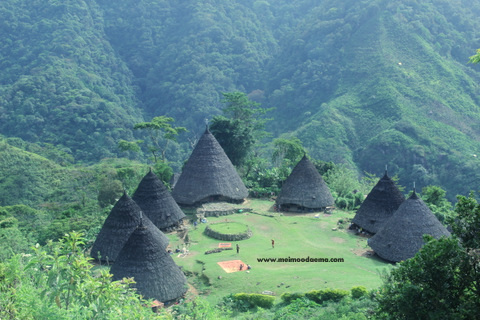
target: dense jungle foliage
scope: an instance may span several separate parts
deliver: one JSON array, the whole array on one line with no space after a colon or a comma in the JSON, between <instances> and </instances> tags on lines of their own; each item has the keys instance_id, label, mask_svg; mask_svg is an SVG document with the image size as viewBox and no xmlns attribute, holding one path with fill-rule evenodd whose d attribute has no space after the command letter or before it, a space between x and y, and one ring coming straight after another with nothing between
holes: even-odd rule
<instances>
[{"instance_id":1,"label":"dense jungle foliage","mask_svg":"<svg viewBox=\"0 0 480 320\"><path fill-rule=\"evenodd\" d=\"M203 129L204 120L222 114L222 92L243 92L266 109L273 107L267 127L272 137L298 137L313 158L345 164L361 173L365 171L381 174L386 163L405 185L416 181L419 186L440 185L447 190L449 199L477 188L480 169L476 155L479 151L479 68L467 61L480 45L476 18L480 13L480 1L413 0L313 1L194 1L144 0L98 1L8 0L0 3L0 30L4 36L0 40L0 133L8 137L18 137L41 146L52 145L75 162L98 162L101 158L123 155L117 147L120 140L133 141L144 139L144 134L133 130L133 124L160 116L172 117L190 132L179 137L178 144L170 146L170 159L177 172ZM144 154L129 155L140 160L149 154L143 145Z\"/></svg>"}]
</instances>

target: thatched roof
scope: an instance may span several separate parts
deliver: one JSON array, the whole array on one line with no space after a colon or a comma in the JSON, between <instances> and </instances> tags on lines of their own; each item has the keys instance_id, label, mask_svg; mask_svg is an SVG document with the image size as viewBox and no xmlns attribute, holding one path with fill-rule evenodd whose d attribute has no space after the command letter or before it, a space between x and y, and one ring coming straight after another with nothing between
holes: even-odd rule
<instances>
[{"instance_id":1,"label":"thatched roof","mask_svg":"<svg viewBox=\"0 0 480 320\"><path fill-rule=\"evenodd\" d=\"M139 224L143 214L139 206L124 192L123 196L119 199L106 219L95 241L91 250L91 257L98 260L111 262L115 261L116 257L127 241L129 237ZM166 248L169 242L168 238L144 215L143 220L144 225L155 233L161 241L163 248Z\"/></svg>"},{"instance_id":2,"label":"thatched roof","mask_svg":"<svg viewBox=\"0 0 480 320\"><path fill-rule=\"evenodd\" d=\"M133 277L136 283L133 285L141 295L148 299L155 299L162 302L166 302L180 298L187 290L187 282L184 274L175 263L169 253L163 248L162 239L148 228L141 224L135 230L131 235L123 248L118 255L117 259L109 271L113 274L112 280L119 280L126 278Z\"/></svg>"},{"instance_id":3,"label":"thatched roof","mask_svg":"<svg viewBox=\"0 0 480 320\"><path fill-rule=\"evenodd\" d=\"M295 205L310 208L321 208L333 205L334 204L334 200L328 187L316 168L312 162L305 155L294 168L289 176L284 183L276 201L278 205Z\"/></svg>"},{"instance_id":4,"label":"thatched roof","mask_svg":"<svg viewBox=\"0 0 480 320\"><path fill-rule=\"evenodd\" d=\"M388 219L389 219L405 199L404 195L399 190L392 179L388 175L385 171L385 175L381 178L370 192L358 210L351 223L353 223L371 233L377 233Z\"/></svg>"},{"instance_id":5,"label":"thatched roof","mask_svg":"<svg viewBox=\"0 0 480 320\"><path fill-rule=\"evenodd\" d=\"M438 220L423 201L417 195L414 190L412 195L400 205L398 209L393 215L375 235L368 240L368 244L375 252L380 257L388 261L397 262L411 258L419 251L424 244L423 235L428 234L438 239L443 236L451 236L447 230Z\"/></svg>"},{"instance_id":6,"label":"thatched roof","mask_svg":"<svg viewBox=\"0 0 480 320\"><path fill-rule=\"evenodd\" d=\"M207 202L208 198L213 197L223 197L229 200L240 201L248 196L248 192L233 165L216 139L207 128L205 132L199 140L185 166L173 190L172 195L178 204L183 205L194 205L200 202Z\"/></svg>"},{"instance_id":7,"label":"thatched roof","mask_svg":"<svg viewBox=\"0 0 480 320\"><path fill-rule=\"evenodd\" d=\"M173 198L170 192L159 178L150 170L140 183L132 198L138 205L141 209L157 227L163 231L168 231L177 227L185 217L185 215Z\"/></svg>"}]
</instances>

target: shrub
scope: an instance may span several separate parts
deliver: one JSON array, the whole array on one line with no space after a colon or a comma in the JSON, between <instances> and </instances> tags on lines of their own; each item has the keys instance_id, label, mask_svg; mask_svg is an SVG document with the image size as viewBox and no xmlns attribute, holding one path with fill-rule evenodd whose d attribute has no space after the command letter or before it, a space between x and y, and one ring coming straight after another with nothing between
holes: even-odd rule
<instances>
[{"instance_id":1,"label":"shrub","mask_svg":"<svg viewBox=\"0 0 480 320\"><path fill-rule=\"evenodd\" d=\"M311 300L315 302L320 304L326 301L332 301L337 302L339 301L346 296L349 295L349 292L345 290L337 289L324 289L322 290L313 290L306 293L305 294L306 297Z\"/></svg>"},{"instance_id":2,"label":"shrub","mask_svg":"<svg viewBox=\"0 0 480 320\"><path fill-rule=\"evenodd\" d=\"M281 295L282 302L283 300L286 304L290 304L293 301L297 299L303 298L305 295L302 293L290 293L286 292Z\"/></svg>"},{"instance_id":3,"label":"shrub","mask_svg":"<svg viewBox=\"0 0 480 320\"><path fill-rule=\"evenodd\" d=\"M360 192L357 192L354 196L354 206L355 208L360 206L363 202L365 199L364 195Z\"/></svg>"},{"instance_id":4,"label":"shrub","mask_svg":"<svg viewBox=\"0 0 480 320\"><path fill-rule=\"evenodd\" d=\"M343 198L344 197L340 197L336 199L335 203L338 208L342 209L346 209L348 207L348 203L347 199Z\"/></svg>"},{"instance_id":5,"label":"shrub","mask_svg":"<svg viewBox=\"0 0 480 320\"><path fill-rule=\"evenodd\" d=\"M363 286L356 286L351 289L351 294L352 298L357 299L358 299L367 295L368 293L367 289Z\"/></svg>"},{"instance_id":6,"label":"shrub","mask_svg":"<svg viewBox=\"0 0 480 320\"><path fill-rule=\"evenodd\" d=\"M263 308L268 309L272 307L275 299L275 297L267 295L259 294L251 293L253 294L242 293L238 293L233 295L233 300L240 303L238 310L245 309L252 309L256 307L260 307Z\"/></svg>"}]
</instances>

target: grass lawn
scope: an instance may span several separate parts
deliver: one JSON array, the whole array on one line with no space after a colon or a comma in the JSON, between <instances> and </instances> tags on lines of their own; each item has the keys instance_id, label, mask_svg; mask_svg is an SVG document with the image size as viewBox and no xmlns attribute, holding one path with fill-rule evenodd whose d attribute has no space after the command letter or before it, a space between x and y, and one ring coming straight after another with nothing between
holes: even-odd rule
<instances>
[{"instance_id":1,"label":"grass lawn","mask_svg":"<svg viewBox=\"0 0 480 320\"><path fill-rule=\"evenodd\" d=\"M212 224L211 223L210 228L215 231L224 234L235 234L244 233L248 231L248 227L246 224L238 222L230 222L226 223L224 222L220 222L222 223ZM221 221L225 221L224 218L223 220L219 220Z\"/></svg>"},{"instance_id":2,"label":"grass lawn","mask_svg":"<svg viewBox=\"0 0 480 320\"><path fill-rule=\"evenodd\" d=\"M288 214L271 217L261 214L272 214L271 209L273 202L266 200L249 200L248 207L253 208L255 213L243 213L219 217L208 217L208 223L200 223L195 230L192 225L189 234L190 241L189 254L184 257L173 256L176 263L190 273L189 282L212 303L218 302L222 297L232 293L244 292L249 293L260 293L266 290L274 292L277 297L286 292L304 292L315 289L329 288L348 289L358 285L371 289L378 287L381 283L380 275L391 269L392 265L373 257L366 256L365 252L370 249L365 238L357 236L338 226L339 219L353 218L353 213L336 210L330 215L316 213L303 215ZM207 224L213 222L225 221L225 219L234 222L240 222L249 226L254 235L249 239L231 243L233 249L206 255L205 251L217 248L221 241L205 236L203 232ZM259 262L260 258L336 258L344 262ZM248 272L244 271L229 273L225 272L216 262L241 260L253 268ZM171 247L182 246L177 236L169 235ZM238 242L241 252L236 253L235 247ZM271 245L271 239L275 239L275 249Z\"/></svg>"}]
</instances>

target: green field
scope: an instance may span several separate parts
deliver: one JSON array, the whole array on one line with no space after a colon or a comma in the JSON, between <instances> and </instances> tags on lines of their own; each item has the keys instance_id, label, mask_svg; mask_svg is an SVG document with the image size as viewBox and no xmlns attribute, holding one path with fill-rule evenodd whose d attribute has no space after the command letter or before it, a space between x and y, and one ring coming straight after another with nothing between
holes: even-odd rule
<instances>
[{"instance_id":1,"label":"green field","mask_svg":"<svg viewBox=\"0 0 480 320\"><path fill-rule=\"evenodd\" d=\"M328 288L349 289L360 284L372 290L382 284L380 275L391 269L393 266L365 253L371 249L367 246L366 238L357 236L347 230L348 222L339 227L338 222L353 217L353 213L335 210L332 214L314 213L299 215L289 214L270 217L263 214L272 214L271 209L273 202L266 200L249 200L248 206L254 209L254 213L243 213L220 217L209 217L207 223L200 223L195 230L191 225L189 233L190 242L189 253L185 256L175 254L173 260L189 274L189 282L203 295L212 302L218 302L222 297L232 293L244 292L249 293L260 293L266 290L274 292L277 297L286 292L303 292L315 289ZM225 221L244 222L253 231L253 236L249 239L231 243L233 250L228 250L217 253L205 255L205 251L217 248L220 241L209 237L203 234L206 225L213 222ZM259 262L258 258L335 258L343 262ZM216 263L230 260L241 260L253 268L249 271L227 273ZM169 234L171 248L182 247L181 242L175 234ZM238 242L241 252L236 253L235 246ZM271 245L271 239L275 239L275 249Z\"/></svg>"}]
</instances>

